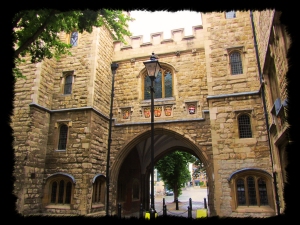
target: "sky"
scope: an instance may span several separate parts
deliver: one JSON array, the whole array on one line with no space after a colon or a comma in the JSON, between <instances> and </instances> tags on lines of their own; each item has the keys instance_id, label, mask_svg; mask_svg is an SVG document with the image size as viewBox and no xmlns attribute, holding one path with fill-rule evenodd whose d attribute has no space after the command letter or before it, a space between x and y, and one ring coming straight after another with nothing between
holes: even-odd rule
<instances>
[{"instance_id":1,"label":"sky","mask_svg":"<svg viewBox=\"0 0 300 225\"><path fill-rule=\"evenodd\" d=\"M129 23L129 28L133 35L136 36L143 35L143 42L150 42L150 33L164 32L164 39L171 38L171 30L175 29L184 28L184 32L185 36L192 35L192 26L202 25L201 15L199 12L191 11L179 11L175 12L159 11L152 12L148 11L131 11L130 13L131 17L135 18L135 21Z\"/></svg>"}]
</instances>

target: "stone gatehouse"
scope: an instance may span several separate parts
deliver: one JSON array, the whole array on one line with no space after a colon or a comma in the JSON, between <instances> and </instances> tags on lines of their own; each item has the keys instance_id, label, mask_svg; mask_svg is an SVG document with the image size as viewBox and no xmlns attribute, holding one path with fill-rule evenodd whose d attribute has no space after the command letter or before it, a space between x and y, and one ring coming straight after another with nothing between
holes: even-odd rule
<instances>
[{"instance_id":1,"label":"stone gatehouse","mask_svg":"<svg viewBox=\"0 0 300 225\"><path fill-rule=\"evenodd\" d=\"M106 192L107 152L110 147L109 172L109 212L115 215L117 204L121 202L124 213L138 211L141 203L149 208L150 146L150 113L149 82L143 62L149 59L153 51L163 67L155 81L154 118L155 162L171 151L179 150L186 151L198 157L206 167L208 179L208 206L210 215L241 217L248 216L262 217L275 215L279 208L284 210L283 190L285 157L281 150L285 143L285 123L277 122L284 116L285 84L284 77L287 70L286 51L289 45L288 40L278 23L278 13L274 11L254 12L254 29L249 11L230 13L202 13L202 24L193 26L193 35L186 36L183 29L171 30L171 39L163 39L163 33L152 33L150 42L144 44L142 36L130 37L126 46L117 41L113 41L110 32L104 28L94 28L93 32L78 34L78 40L71 50L73 56L65 56L58 61L51 59L35 64L26 63L20 68L27 79L17 80L15 87L14 114L11 120L15 138L14 145L16 159L14 175L16 179L14 192L18 198L17 209L21 214L105 215L106 205ZM111 136L111 143L109 148L110 112L113 78L111 68L112 63L118 64L114 79ZM258 61L260 59L264 77L270 83L263 94ZM72 35L61 33L61 39L68 42ZM274 121L272 112L280 104ZM259 49L255 48L254 36L258 39ZM275 170L278 184L273 186ZM280 199L280 206L276 205L276 198ZM276 75L270 75L274 66Z\"/></svg>"}]
</instances>

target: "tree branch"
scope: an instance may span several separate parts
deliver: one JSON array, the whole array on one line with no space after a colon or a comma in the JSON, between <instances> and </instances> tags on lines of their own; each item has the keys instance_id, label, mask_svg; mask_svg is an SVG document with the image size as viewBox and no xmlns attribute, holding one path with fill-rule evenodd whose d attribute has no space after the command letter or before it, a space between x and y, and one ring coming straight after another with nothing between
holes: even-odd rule
<instances>
[{"instance_id":1,"label":"tree branch","mask_svg":"<svg viewBox=\"0 0 300 225\"><path fill-rule=\"evenodd\" d=\"M23 51L35 41L38 37L44 30L47 26L52 16L55 14L56 10L52 10L49 15L47 19L46 19L42 25L32 36L27 39L23 45L22 45L15 51L14 56L16 59L22 51Z\"/></svg>"}]
</instances>

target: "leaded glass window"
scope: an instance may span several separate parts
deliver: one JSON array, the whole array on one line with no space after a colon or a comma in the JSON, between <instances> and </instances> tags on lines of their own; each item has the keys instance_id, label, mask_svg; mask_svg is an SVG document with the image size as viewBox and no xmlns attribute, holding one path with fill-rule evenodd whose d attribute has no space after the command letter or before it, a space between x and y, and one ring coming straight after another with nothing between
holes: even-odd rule
<instances>
[{"instance_id":1,"label":"leaded glass window","mask_svg":"<svg viewBox=\"0 0 300 225\"><path fill-rule=\"evenodd\" d=\"M66 148L67 141L68 127L67 125L62 125L60 128L59 139L58 150L65 150Z\"/></svg>"},{"instance_id":2,"label":"leaded glass window","mask_svg":"<svg viewBox=\"0 0 300 225\"><path fill-rule=\"evenodd\" d=\"M259 178L261 179L258 179L258 185L259 193L260 201L260 205L268 205L268 199L267 192L266 183L263 179Z\"/></svg>"},{"instance_id":3,"label":"leaded glass window","mask_svg":"<svg viewBox=\"0 0 300 225\"><path fill-rule=\"evenodd\" d=\"M238 179L237 182L237 192L238 204L241 205L246 205L245 190L244 181L242 179Z\"/></svg>"},{"instance_id":4,"label":"leaded glass window","mask_svg":"<svg viewBox=\"0 0 300 225\"><path fill-rule=\"evenodd\" d=\"M59 178L57 179L51 183L51 190L50 203L59 204L70 204L71 202L72 183L66 179Z\"/></svg>"},{"instance_id":5,"label":"leaded glass window","mask_svg":"<svg viewBox=\"0 0 300 225\"><path fill-rule=\"evenodd\" d=\"M53 182L52 184L51 195L51 203L55 203L56 201L57 186L57 182Z\"/></svg>"},{"instance_id":6,"label":"leaded glass window","mask_svg":"<svg viewBox=\"0 0 300 225\"><path fill-rule=\"evenodd\" d=\"M170 72L167 72L164 77L165 81L164 84L165 82L165 95L166 99L168 97L172 97L172 76Z\"/></svg>"},{"instance_id":7,"label":"leaded glass window","mask_svg":"<svg viewBox=\"0 0 300 225\"><path fill-rule=\"evenodd\" d=\"M256 194L255 185L254 178L252 177L248 177L247 179L248 195L249 201L249 205L257 205Z\"/></svg>"},{"instance_id":8,"label":"leaded glass window","mask_svg":"<svg viewBox=\"0 0 300 225\"><path fill-rule=\"evenodd\" d=\"M58 203L63 203L64 193L64 182L62 179L59 184L59 192L58 199Z\"/></svg>"},{"instance_id":9,"label":"leaded glass window","mask_svg":"<svg viewBox=\"0 0 300 225\"><path fill-rule=\"evenodd\" d=\"M65 77L64 93L65 94L71 94L72 92L72 88L73 76L71 75L69 75Z\"/></svg>"},{"instance_id":10,"label":"leaded glass window","mask_svg":"<svg viewBox=\"0 0 300 225\"><path fill-rule=\"evenodd\" d=\"M238 117L239 134L240 139L241 138L252 138L252 133L251 128L250 117L248 115L244 114Z\"/></svg>"},{"instance_id":11,"label":"leaded glass window","mask_svg":"<svg viewBox=\"0 0 300 225\"><path fill-rule=\"evenodd\" d=\"M161 72L159 72L156 77L154 81L154 89L155 93L154 94L154 98L162 98L162 76Z\"/></svg>"},{"instance_id":12,"label":"leaded glass window","mask_svg":"<svg viewBox=\"0 0 300 225\"><path fill-rule=\"evenodd\" d=\"M231 74L234 75L239 74L243 74L242 61L241 54L238 52L234 52L230 54L230 58Z\"/></svg>"},{"instance_id":13,"label":"leaded glass window","mask_svg":"<svg viewBox=\"0 0 300 225\"><path fill-rule=\"evenodd\" d=\"M95 203L103 203L104 205L104 197L105 191L104 193L105 183L106 182L104 178L104 177L101 176L97 178L93 184L93 191L92 202Z\"/></svg>"},{"instance_id":14,"label":"leaded glass window","mask_svg":"<svg viewBox=\"0 0 300 225\"><path fill-rule=\"evenodd\" d=\"M70 43L73 47L77 46L78 42L78 32L74 31L76 32L72 32L70 39Z\"/></svg>"},{"instance_id":15,"label":"leaded glass window","mask_svg":"<svg viewBox=\"0 0 300 225\"><path fill-rule=\"evenodd\" d=\"M154 89L155 93L154 94L154 98L165 98L172 97L173 95L172 75L170 71L166 71L162 72L160 71L154 81ZM145 76L144 81L144 100L151 99L151 93L150 89L151 83L151 79L147 76Z\"/></svg>"},{"instance_id":16,"label":"leaded glass window","mask_svg":"<svg viewBox=\"0 0 300 225\"><path fill-rule=\"evenodd\" d=\"M238 206L260 206L269 205L269 201L267 191L268 193L267 186L267 181L259 175L258 174L256 175L252 175L240 176L236 179L235 183L236 187L236 202Z\"/></svg>"}]
</instances>

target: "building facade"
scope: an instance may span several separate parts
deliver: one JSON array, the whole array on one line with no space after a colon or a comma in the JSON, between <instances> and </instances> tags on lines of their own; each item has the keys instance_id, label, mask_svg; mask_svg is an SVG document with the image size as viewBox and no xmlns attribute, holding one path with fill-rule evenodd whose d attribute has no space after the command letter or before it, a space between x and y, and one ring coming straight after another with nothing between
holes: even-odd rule
<instances>
[{"instance_id":1,"label":"building facade","mask_svg":"<svg viewBox=\"0 0 300 225\"><path fill-rule=\"evenodd\" d=\"M113 96L113 123L111 129L109 181L109 212L114 215L120 202L124 213L131 213L139 210L140 204L149 209L150 145L150 83L143 62L149 59L152 52L157 56L162 68L155 82L154 119L155 139L155 161L175 150L187 151L200 159L204 163L207 173L209 215L232 217L268 217L284 211L283 191L285 178L286 157L284 147L288 140L284 117L287 100L285 76L288 68L286 55L289 45L289 39L279 21L280 13L270 10L259 12L230 12L202 14L202 25L193 26L193 35L185 36L184 29L171 30L171 39L164 39L163 33L152 33L150 42L144 43L142 36L129 37L127 45L114 41L106 28L94 28L92 33L61 34L61 39L72 44L72 56L65 56L58 60L48 59L36 64L27 63L20 68L27 79L19 79L15 86L14 113L11 124L14 131L15 168L14 175L16 179L14 192L17 197L17 210L20 214L106 215L106 178L111 96ZM112 63L119 64L114 79L114 90L112 95Z\"/></svg>"}]
</instances>

